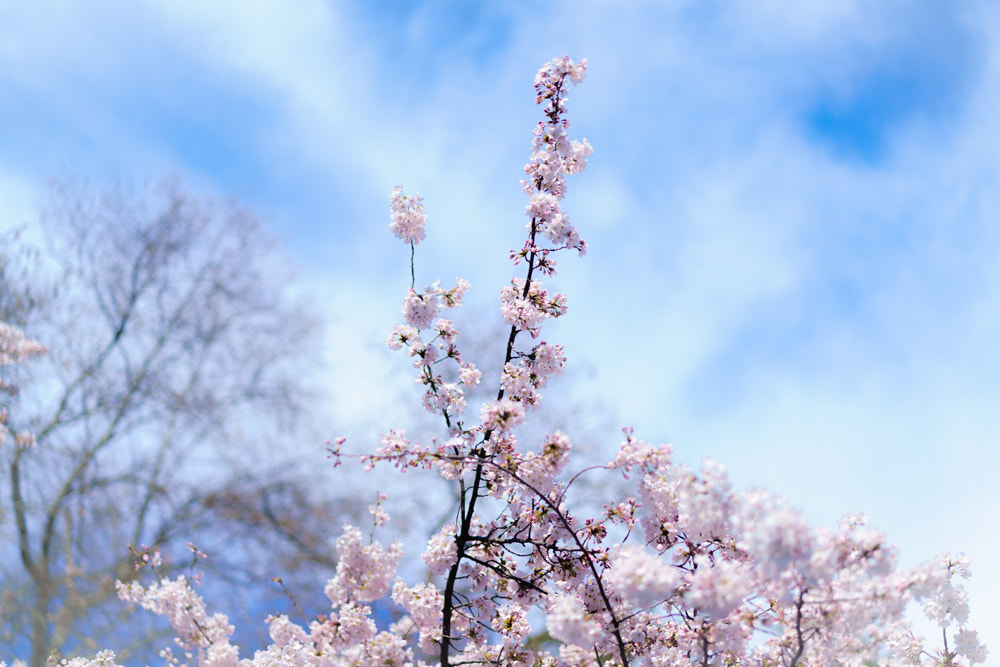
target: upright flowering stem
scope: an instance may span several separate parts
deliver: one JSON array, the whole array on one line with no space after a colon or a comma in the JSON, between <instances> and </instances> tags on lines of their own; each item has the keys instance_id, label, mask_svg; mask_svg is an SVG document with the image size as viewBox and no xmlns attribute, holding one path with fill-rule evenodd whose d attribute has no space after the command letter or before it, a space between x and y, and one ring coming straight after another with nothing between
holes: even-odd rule
<instances>
[{"instance_id":1,"label":"upright flowering stem","mask_svg":"<svg viewBox=\"0 0 1000 667\"><path fill-rule=\"evenodd\" d=\"M534 202L536 197L545 197L548 207L543 210L531 205L527 208L530 218L528 238L520 253L513 255L517 264L523 258L526 262L526 272L520 292L521 309L527 306L533 287L533 277L540 254L567 247L577 247L582 253L585 246L574 233L553 234L551 240L558 245L552 249L540 250L536 244L539 228L548 222L560 222L568 227L568 220L559 210L558 203L565 191L565 175L581 170L590 151L589 144L568 143L564 134L569 122L563 118L563 91L567 80L577 83L583 80L586 62L574 63L567 58L559 58L540 70L535 83L538 103L546 101L547 123L541 123L535 134L534 152L525 169L529 177L522 185ZM466 490L464 479L460 479L460 528L456 536L457 557L448 572L445 586L440 664L444 667L449 666L453 639L452 631L455 608L455 586L470 543L477 502L482 495L484 466L490 461L486 452L486 445L493 437L495 429L483 424L482 439L471 453L475 458L472 486ZM528 330L537 338L537 319L532 317L533 327L516 315L505 311L505 318L510 325L504 359L505 367L515 358L515 340L521 331ZM497 392L496 403L502 401L505 395L505 387L502 381ZM623 665L628 663L623 649L622 653ZM543 302L532 307L550 305ZM572 527L567 525L568 532L572 534Z\"/></svg>"},{"instance_id":2,"label":"upright flowering stem","mask_svg":"<svg viewBox=\"0 0 1000 667\"><path fill-rule=\"evenodd\" d=\"M390 198L392 218L390 229L395 235L408 243L411 249L411 289L415 288L415 245L425 238L424 228L426 219L426 215L422 206L422 198L418 196L409 196L403 195L402 188L398 187L393 190Z\"/></svg>"}]
</instances>

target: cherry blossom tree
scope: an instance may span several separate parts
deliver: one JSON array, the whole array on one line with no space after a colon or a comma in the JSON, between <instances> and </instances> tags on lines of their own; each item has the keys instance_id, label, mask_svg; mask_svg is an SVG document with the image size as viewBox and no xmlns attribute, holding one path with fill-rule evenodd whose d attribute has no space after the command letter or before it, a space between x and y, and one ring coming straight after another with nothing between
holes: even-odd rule
<instances>
[{"instance_id":1,"label":"cherry blossom tree","mask_svg":"<svg viewBox=\"0 0 1000 667\"><path fill-rule=\"evenodd\" d=\"M628 429L614 457L596 470L571 473L571 437L559 430L536 442L522 442L518 431L542 401L541 389L567 363L561 346L542 339L544 322L566 313L566 299L542 284L557 271L553 254L574 250L582 256L588 247L561 208L567 177L583 169L592 150L586 142L569 140L565 108L566 88L583 80L587 63L559 57L539 70L534 86L545 117L536 129L523 187L527 197L527 240L510 257L523 272L500 291L500 308L510 331L501 341L506 356L494 395L468 418L467 391L486 381L473 361L463 356L459 335L444 311L460 306L469 284L409 286L402 307L403 322L393 329L387 344L412 358L426 411L441 417L441 437L420 444L400 430L387 430L374 450L359 457L366 466L393 465L402 471L429 470L453 484L459 501L454 517L430 538L422 557L430 578L411 584L396 574L404 554L399 542L385 548L375 537L388 520L381 497L371 508L371 533L347 525L337 542L337 572L324 588L332 608L302 626L285 615L270 618L271 646L243 659L230 639L233 629L225 615L210 614L188 575L119 583L119 596L169 619L177 634L176 649L163 652L169 663L194 661L201 666L328 665L537 667L895 665L966 665L985 661L987 651L969 625L969 611L962 580L970 575L965 557L946 555L911 571L897 568L895 550L860 516L847 515L835 528L814 528L771 492L734 490L721 464L707 459L699 471L674 462L671 446L647 444ZM425 234L426 215L420 198L397 189L391 194L391 230L414 250ZM629 480L633 494L607 498L602 511L580 514L575 482L583 475L602 474ZM926 641L911 629L904 612L914 602L940 627L940 636ZM378 624L372 605L392 600L399 611L390 624ZM106 651L93 659L66 662L78 666L114 665L115 655ZM350 458L340 438L330 446L335 466ZM158 571L156 553L142 552L140 561Z\"/></svg>"}]
</instances>

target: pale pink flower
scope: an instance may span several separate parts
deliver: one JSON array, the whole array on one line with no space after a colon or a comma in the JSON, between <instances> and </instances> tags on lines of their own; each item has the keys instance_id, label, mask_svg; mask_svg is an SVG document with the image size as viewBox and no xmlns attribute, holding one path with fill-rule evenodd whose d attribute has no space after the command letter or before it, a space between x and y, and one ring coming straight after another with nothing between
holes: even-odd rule
<instances>
[{"instance_id":1,"label":"pale pink flower","mask_svg":"<svg viewBox=\"0 0 1000 667\"><path fill-rule=\"evenodd\" d=\"M563 167L569 175L581 172L585 169L587 163L587 159L593 152L593 148L585 138L580 141L572 141L570 148L564 159Z\"/></svg>"},{"instance_id":2,"label":"pale pink flower","mask_svg":"<svg viewBox=\"0 0 1000 667\"><path fill-rule=\"evenodd\" d=\"M986 646L981 643L978 636L978 632L974 630L962 629L956 633L953 640L954 644L954 649L956 653L969 659L970 663L980 663L985 662L988 655L988 650Z\"/></svg>"},{"instance_id":3,"label":"pale pink flower","mask_svg":"<svg viewBox=\"0 0 1000 667\"><path fill-rule=\"evenodd\" d=\"M632 429L625 429L626 439L621 445L613 460L606 465L609 469L621 468L626 477L633 467L648 468L652 471L665 471L670 469L673 448L670 444L654 446L642 440L634 439Z\"/></svg>"},{"instance_id":4,"label":"pale pink flower","mask_svg":"<svg viewBox=\"0 0 1000 667\"><path fill-rule=\"evenodd\" d=\"M474 387L478 385L483 374L470 362L468 362L463 364L459 372L460 381L465 385L469 387Z\"/></svg>"},{"instance_id":5,"label":"pale pink flower","mask_svg":"<svg viewBox=\"0 0 1000 667\"><path fill-rule=\"evenodd\" d=\"M380 446L376 449L375 456L381 458L387 458L392 459L404 457L411 451L411 442L404 435L403 431L391 430L381 436L380 441Z\"/></svg>"},{"instance_id":6,"label":"pale pink flower","mask_svg":"<svg viewBox=\"0 0 1000 667\"><path fill-rule=\"evenodd\" d=\"M432 583L421 583L411 588L406 586L402 581L398 580L394 583L392 590L392 599L407 611L412 621L419 630L419 645L422 651L429 654L435 654L440 643L442 636L442 610L444 602L443 594Z\"/></svg>"},{"instance_id":7,"label":"pale pink flower","mask_svg":"<svg viewBox=\"0 0 1000 667\"><path fill-rule=\"evenodd\" d=\"M337 539L336 548L339 559L335 576L328 581L325 591L334 606L343 605L355 600L365 602L377 600L387 593L398 562L402 555L402 544L398 542L386 550L379 543L363 544L360 531L352 526L345 526L342 535Z\"/></svg>"},{"instance_id":8,"label":"pale pink flower","mask_svg":"<svg viewBox=\"0 0 1000 667\"><path fill-rule=\"evenodd\" d=\"M423 207L422 199L419 195L405 196L401 187L395 187L390 196L391 221L390 229L394 235L403 240L414 245L418 244L425 237L424 228L426 220L426 214Z\"/></svg>"},{"instance_id":9,"label":"pale pink flower","mask_svg":"<svg viewBox=\"0 0 1000 667\"><path fill-rule=\"evenodd\" d=\"M423 406L427 411L433 413L446 412L451 416L459 416L463 414L466 408L466 402L463 391L456 383L442 383L434 389L429 389L423 396Z\"/></svg>"},{"instance_id":10,"label":"pale pink flower","mask_svg":"<svg viewBox=\"0 0 1000 667\"><path fill-rule=\"evenodd\" d=\"M370 618L371 608L352 601L341 606L335 618L331 616L334 623L335 632L332 636L335 646L344 649L363 645L373 640L377 633L377 628L374 620ZM383 597L388 590L388 582L386 582L385 589L375 599Z\"/></svg>"},{"instance_id":11,"label":"pale pink flower","mask_svg":"<svg viewBox=\"0 0 1000 667\"><path fill-rule=\"evenodd\" d=\"M501 386L509 398L517 401L527 407L534 408L540 397L535 390L538 383L539 378L532 374L527 360L522 359L517 362L509 362L504 366L501 377Z\"/></svg>"},{"instance_id":12,"label":"pale pink flower","mask_svg":"<svg viewBox=\"0 0 1000 667\"><path fill-rule=\"evenodd\" d=\"M696 561L700 567L690 576L689 588L685 594L685 600L690 607L711 620L719 620L726 617L742 604L745 597L752 589L748 570L735 563L723 559L709 562L707 558L699 557Z\"/></svg>"},{"instance_id":13,"label":"pale pink flower","mask_svg":"<svg viewBox=\"0 0 1000 667\"><path fill-rule=\"evenodd\" d=\"M422 341L415 341L410 345L409 356L415 357L413 364L414 368L429 367L438 357L438 348L432 344L429 344ZM422 378L418 378L417 382L422 382Z\"/></svg>"},{"instance_id":14,"label":"pale pink flower","mask_svg":"<svg viewBox=\"0 0 1000 667\"><path fill-rule=\"evenodd\" d=\"M562 642L581 647L591 647L599 641L602 633L599 623L590 615L586 611L582 601L578 595L565 593L550 596L548 605L547 630L552 637Z\"/></svg>"},{"instance_id":15,"label":"pale pink flower","mask_svg":"<svg viewBox=\"0 0 1000 667\"><path fill-rule=\"evenodd\" d=\"M528 206L527 205L526 213L529 217L547 220L560 213L559 199L549 193L541 192L535 192L532 196Z\"/></svg>"},{"instance_id":16,"label":"pale pink flower","mask_svg":"<svg viewBox=\"0 0 1000 667\"><path fill-rule=\"evenodd\" d=\"M308 635L301 627L291 622L287 616L282 615L268 619L269 626L268 628L271 639L277 647L285 646L295 642L305 644L308 640Z\"/></svg>"},{"instance_id":17,"label":"pale pink flower","mask_svg":"<svg viewBox=\"0 0 1000 667\"><path fill-rule=\"evenodd\" d=\"M523 422L525 417L525 410L523 405L519 402L507 399L489 402L483 405L480 418L483 431L493 431L499 434L505 433Z\"/></svg>"},{"instance_id":18,"label":"pale pink flower","mask_svg":"<svg viewBox=\"0 0 1000 667\"><path fill-rule=\"evenodd\" d=\"M412 652L407 646L406 639L392 632L380 632L366 645L361 664L382 667L404 667L413 665L413 657Z\"/></svg>"},{"instance_id":19,"label":"pale pink flower","mask_svg":"<svg viewBox=\"0 0 1000 667\"><path fill-rule=\"evenodd\" d=\"M640 547L629 546L619 549L613 559L611 568L606 576L608 581L627 605L641 609L648 609L666 600L676 592L682 581L680 573L676 568L656 554Z\"/></svg>"},{"instance_id":20,"label":"pale pink flower","mask_svg":"<svg viewBox=\"0 0 1000 667\"><path fill-rule=\"evenodd\" d=\"M542 446L541 456L547 461L547 465L551 468L553 476L562 472L568 462L570 453L572 449L572 444L568 436L561 431L557 431L552 435L547 435L545 441Z\"/></svg>"},{"instance_id":21,"label":"pale pink flower","mask_svg":"<svg viewBox=\"0 0 1000 667\"><path fill-rule=\"evenodd\" d=\"M470 288L470 284L467 280L460 278L456 278L456 287L446 290L442 288L439 281L436 281L433 286L434 293L439 297L441 306L445 308L452 308L462 305L463 297Z\"/></svg>"},{"instance_id":22,"label":"pale pink flower","mask_svg":"<svg viewBox=\"0 0 1000 667\"><path fill-rule=\"evenodd\" d=\"M788 571L795 573L806 573L814 550L814 535L810 526L800 514L786 507L781 500L766 492L755 492L745 495L740 523L740 546L754 557L763 576L768 580L777 581ZM781 585L789 585L789 581L781 581Z\"/></svg>"},{"instance_id":23,"label":"pale pink flower","mask_svg":"<svg viewBox=\"0 0 1000 667\"><path fill-rule=\"evenodd\" d=\"M451 320L443 319L439 319L434 323L434 328L439 338L446 343L451 343L455 341L458 334Z\"/></svg>"},{"instance_id":24,"label":"pale pink flower","mask_svg":"<svg viewBox=\"0 0 1000 667\"><path fill-rule=\"evenodd\" d=\"M540 344L536 345L531 354L532 361L531 370L541 378L537 386L543 386L545 380L550 376L561 373L564 368L566 363L566 359L563 352L563 346L549 344L543 341Z\"/></svg>"},{"instance_id":25,"label":"pale pink flower","mask_svg":"<svg viewBox=\"0 0 1000 667\"><path fill-rule=\"evenodd\" d=\"M545 313L540 310L534 303L512 292L505 295L502 301L501 312L502 318L507 324L515 327L520 330L534 331L545 317Z\"/></svg>"},{"instance_id":26,"label":"pale pink flower","mask_svg":"<svg viewBox=\"0 0 1000 667\"><path fill-rule=\"evenodd\" d=\"M92 659L83 658L79 657L70 659L64 659L58 662L59 667L120 667L115 660L116 656L115 652L108 650L99 651ZM16 660L11 667L25 667L25 663ZM6 662L0 662L0 667L6 667ZM51 657L50 661L55 661Z\"/></svg>"},{"instance_id":27,"label":"pale pink flower","mask_svg":"<svg viewBox=\"0 0 1000 667\"><path fill-rule=\"evenodd\" d=\"M543 457L535 455L534 452L528 452L516 465L516 474L523 484L527 485L531 494L539 494L545 496L549 494L555 486L554 469L551 465L552 461Z\"/></svg>"},{"instance_id":28,"label":"pale pink flower","mask_svg":"<svg viewBox=\"0 0 1000 667\"><path fill-rule=\"evenodd\" d=\"M497 607L491 622L492 629L505 637L505 641L510 640L520 642L530 634L531 628L525 610L518 605L505 604Z\"/></svg>"},{"instance_id":29,"label":"pale pink flower","mask_svg":"<svg viewBox=\"0 0 1000 667\"><path fill-rule=\"evenodd\" d=\"M430 539L426 548L422 555L423 560L433 574L443 577L457 560L457 549L455 541L455 525L447 524Z\"/></svg>"},{"instance_id":30,"label":"pale pink flower","mask_svg":"<svg viewBox=\"0 0 1000 667\"><path fill-rule=\"evenodd\" d=\"M180 576L173 580L167 579L154 583L148 588L143 588L137 581L126 584L117 581L118 597L123 601L135 603L166 618L171 624L177 634L182 646L187 650L204 649L215 644L226 645L234 629L224 614L207 615L203 599L192 589L184 576Z\"/></svg>"},{"instance_id":31,"label":"pale pink flower","mask_svg":"<svg viewBox=\"0 0 1000 667\"><path fill-rule=\"evenodd\" d=\"M411 287L403 304L402 312L405 322L409 325L418 329L424 329L430 326L437 314L438 304L436 296L430 291L418 295Z\"/></svg>"},{"instance_id":32,"label":"pale pink flower","mask_svg":"<svg viewBox=\"0 0 1000 667\"><path fill-rule=\"evenodd\" d=\"M390 520L390 517L386 510L382 506L382 502L387 499L387 495L383 494L378 494L377 503L368 506L369 513L371 513L373 517L373 522L375 526L379 526L387 524Z\"/></svg>"},{"instance_id":33,"label":"pale pink flower","mask_svg":"<svg viewBox=\"0 0 1000 667\"><path fill-rule=\"evenodd\" d=\"M405 345L409 345L414 342L420 341L419 331L415 327L407 325L396 324L387 339L387 343L390 349L397 350Z\"/></svg>"}]
</instances>

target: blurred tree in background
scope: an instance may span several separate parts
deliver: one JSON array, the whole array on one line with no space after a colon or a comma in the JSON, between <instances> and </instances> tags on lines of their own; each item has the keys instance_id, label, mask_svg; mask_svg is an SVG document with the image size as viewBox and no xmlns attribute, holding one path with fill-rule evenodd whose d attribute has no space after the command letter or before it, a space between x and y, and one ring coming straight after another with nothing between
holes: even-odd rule
<instances>
[{"instance_id":1,"label":"blurred tree in background","mask_svg":"<svg viewBox=\"0 0 1000 667\"><path fill-rule=\"evenodd\" d=\"M43 665L53 649L67 654L125 642L117 623L125 607L116 598L115 579L129 580L135 570L129 546L149 545L174 558L173 568L185 568L184 543L193 541L211 556L231 603L240 583L277 575L312 582L302 589L315 590L333 564L331 539L340 523L341 504L323 494L310 471L289 462L305 445L321 446L318 425L304 423L302 411L320 354L318 328L303 311L292 304L284 281L290 274L256 215L237 204L203 200L170 181L134 193L121 186L102 193L75 178L54 185L41 219L46 251L32 250L12 234L0 241L0 320L19 326L50 348L50 354L18 369L21 395L9 400L11 426L35 432L38 444L29 448L5 447L0 453L0 529L3 535L0 553L0 642L35 667ZM132 623L133 658L142 659L154 627L136 632ZM265 630L261 617L246 626Z\"/></svg>"}]
</instances>

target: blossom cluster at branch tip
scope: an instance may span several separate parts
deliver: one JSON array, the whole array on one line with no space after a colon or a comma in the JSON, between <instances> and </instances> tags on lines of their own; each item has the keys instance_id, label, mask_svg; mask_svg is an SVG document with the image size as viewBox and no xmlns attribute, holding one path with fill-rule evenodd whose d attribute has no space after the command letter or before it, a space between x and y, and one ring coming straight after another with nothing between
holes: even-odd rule
<instances>
[{"instance_id":1,"label":"blossom cluster at branch tip","mask_svg":"<svg viewBox=\"0 0 1000 667\"><path fill-rule=\"evenodd\" d=\"M390 196L390 204L391 216L390 231L399 238L406 242L416 245L425 238L425 231L426 215L423 205L422 197L418 195L405 195L401 187L395 187Z\"/></svg>"},{"instance_id":2,"label":"blossom cluster at branch tip","mask_svg":"<svg viewBox=\"0 0 1000 667\"><path fill-rule=\"evenodd\" d=\"M534 133L531 158L524 169L528 178L522 182L522 187L530 199L525 212L531 220L529 227L533 232L520 256L530 252L540 254L544 264L549 250L535 246L535 231L539 232L556 248L574 248L581 255L586 253L586 244L561 208L561 203L566 191L565 176L582 172L593 149L585 138L581 141L570 140L567 133L569 122L563 115L565 104L564 89L567 81L574 85L582 82L585 76L587 61L574 62L567 57L555 59L539 71L535 79L536 103L546 103L544 111L546 120L539 123ZM545 273L554 272L554 264L541 267Z\"/></svg>"}]
</instances>

